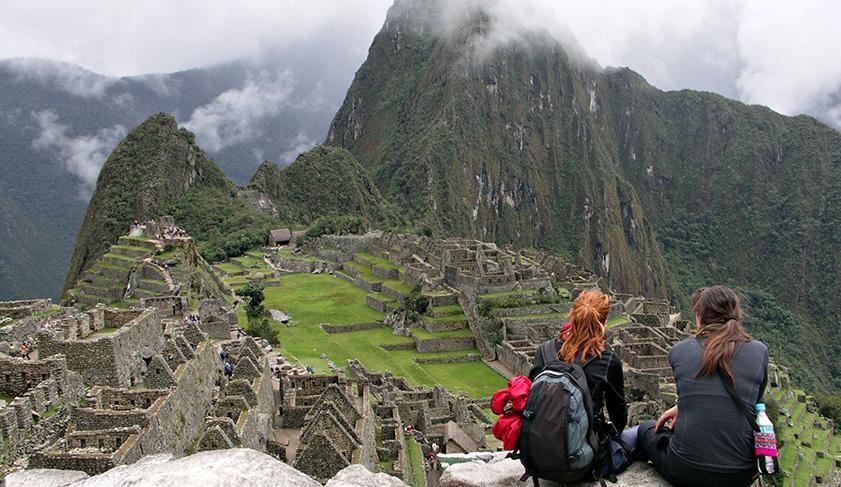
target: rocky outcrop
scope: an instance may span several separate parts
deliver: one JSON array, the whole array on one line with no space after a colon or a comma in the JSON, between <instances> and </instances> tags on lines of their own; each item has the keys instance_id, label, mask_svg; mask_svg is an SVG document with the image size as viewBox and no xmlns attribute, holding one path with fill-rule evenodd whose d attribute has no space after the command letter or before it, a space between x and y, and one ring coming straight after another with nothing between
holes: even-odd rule
<instances>
[{"instance_id":1,"label":"rocky outcrop","mask_svg":"<svg viewBox=\"0 0 841 487\"><path fill-rule=\"evenodd\" d=\"M532 485L531 478L525 482L518 481L525 471L520 461L505 458L498 455L490 463L475 462L456 464L449 467L445 470L439 481L440 487L515 487L520 486L527 487ZM609 484L615 487L667 487L671 485L660 477L649 464L636 462L627 469L619 478L617 484ZM583 487L596 487L598 482L577 484ZM554 487L559 484L541 481L541 486Z\"/></svg>"},{"instance_id":2,"label":"rocky outcrop","mask_svg":"<svg viewBox=\"0 0 841 487\"><path fill-rule=\"evenodd\" d=\"M155 455L146 457L133 464L114 468L102 474L91 477L82 472L42 469L20 471L10 474L5 480L5 487L114 487L142 485L152 487L209 487L213 486L286 487L322 487L319 482L268 455L249 449L229 449L203 452L177 459L169 455ZM327 483L327 487L401 487L405 484L396 478L385 474L374 474L360 465L352 465L340 471Z\"/></svg>"},{"instance_id":3,"label":"rocky outcrop","mask_svg":"<svg viewBox=\"0 0 841 487\"><path fill-rule=\"evenodd\" d=\"M352 465L340 471L327 483L325 487L403 487L406 485L397 478L384 473L380 473L374 474L361 465Z\"/></svg>"}]
</instances>

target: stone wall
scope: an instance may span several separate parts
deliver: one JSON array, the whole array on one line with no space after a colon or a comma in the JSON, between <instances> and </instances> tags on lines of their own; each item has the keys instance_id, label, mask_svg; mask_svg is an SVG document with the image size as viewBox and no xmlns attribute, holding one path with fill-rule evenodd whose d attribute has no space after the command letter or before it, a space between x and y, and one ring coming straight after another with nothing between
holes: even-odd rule
<instances>
[{"instance_id":1,"label":"stone wall","mask_svg":"<svg viewBox=\"0 0 841 487\"><path fill-rule=\"evenodd\" d=\"M471 336L465 337L452 337L444 338L420 339L414 336L415 342L415 347L419 353L428 353L471 349L475 347L475 339Z\"/></svg>"},{"instance_id":2,"label":"stone wall","mask_svg":"<svg viewBox=\"0 0 841 487\"><path fill-rule=\"evenodd\" d=\"M73 340L64 340L58 339L50 333L42 331L38 334L39 352L43 357L62 353L66 357L68 368L79 372L87 385L104 385L118 387L128 387L139 381L145 367L144 358L149 358L163 350L165 345L162 327L156 309L147 309L126 323L120 323L122 318L136 312L119 312L106 314L105 325L118 324L119 329L111 333L103 335L93 335L83 339Z\"/></svg>"},{"instance_id":3,"label":"stone wall","mask_svg":"<svg viewBox=\"0 0 841 487\"><path fill-rule=\"evenodd\" d=\"M18 319L30 316L40 311L48 309L52 304L50 299L34 299L34 300L0 301L0 318L5 318Z\"/></svg>"},{"instance_id":4,"label":"stone wall","mask_svg":"<svg viewBox=\"0 0 841 487\"><path fill-rule=\"evenodd\" d=\"M184 455L187 450L198 438L201 433L205 417L210 410L216 378L220 373L218 354L209 342L205 341L196 347L194 357L178 369L176 375L177 385L173 392L161 402L149 409L150 417L148 428L142 432L132 450L125 453L126 457L119 463L130 463L126 460L153 452L168 452L178 456Z\"/></svg>"},{"instance_id":5,"label":"stone wall","mask_svg":"<svg viewBox=\"0 0 841 487\"><path fill-rule=\"evenodd\" d=\"M39 360L26 360L19 358L0 358L0 395L15 397L22 395L37 385L49 379L64 380L66 372L66 359L62 356L54 356Z\"/></svg>"},{"instance_id":6,"label":"stone wall","mask_svg":"<svg viewBox=\"0 0 841 487\"><path fill-rule=\"evenodd\" d=\"M367 330L384 327L383 322L371 322L369 323L359 323L347 325L333 325L325 323L321 324L321 328L326 332L331 334L338 333Z\"/></svg>"}]
</instances>

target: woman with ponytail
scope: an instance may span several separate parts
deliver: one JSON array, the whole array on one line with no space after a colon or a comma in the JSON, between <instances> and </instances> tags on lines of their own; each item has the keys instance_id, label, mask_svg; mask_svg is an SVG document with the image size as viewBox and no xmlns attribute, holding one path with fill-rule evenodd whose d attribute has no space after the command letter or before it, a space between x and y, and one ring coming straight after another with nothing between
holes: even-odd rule
<instances>
[{"instance_id":1,"label":"woman with ponytail","mask_svg":"<svg viewBox=\"0 0 841 487\"><path fill-rule=\"evenodd\" d=\"M599 290L589 290L581 293L574 302L569 315L569 321L563 327L558 337L553 339L559 360L569 363L580 361L594 405L594 426L603 438L607 438L608 434L623 430L628 418L626 401L624 395L623 367L620 358L606 345L604 340L607 318L609 311L609 298ZM529 376L532 380L542 371L545 365L540 353L536 353L534 364ZM605 420L603 412L606 406L612 427Z\"/></svg>"},{"instance_id":2,"label":"woman with ponytail","mask_svg":"<svg viewBox=\"0 0 841 487\"><path fill-rule=\"evenodd\" d=\"M767 382L768 351L765 345L751 338L742 325L740 301L735 291L722 285L699 289L692 297L692 306L698 327L696 336L682 341L672 347L668 357L676 380L677 403L656 421L649 421L640 425L637 437L637 452L642 458L651 460L658 471L675 486L749 486L753 482L757 469L754 455L753 430L725 385L725 381L734 386L738 396L752 412L761 401Z\"/></svg>"}]
</instances>

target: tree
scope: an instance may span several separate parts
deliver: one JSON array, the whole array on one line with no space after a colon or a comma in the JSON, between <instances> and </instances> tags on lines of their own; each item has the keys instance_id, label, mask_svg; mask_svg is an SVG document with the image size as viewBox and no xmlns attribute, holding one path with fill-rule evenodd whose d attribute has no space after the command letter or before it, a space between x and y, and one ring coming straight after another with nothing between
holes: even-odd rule
<instances>
[{"instance_id":1,"label":"tree","mask_svg":"<svg viewBox=\"0 0 841 487\"><path fill-rule=\"evenodd\" d=\"M263 286L260 284L250 283L236 290L236 294L246 300L246 313L250 321L253 318L262 317L265 311L263 305L264 297Z\"/></svg>"}]
</instances>

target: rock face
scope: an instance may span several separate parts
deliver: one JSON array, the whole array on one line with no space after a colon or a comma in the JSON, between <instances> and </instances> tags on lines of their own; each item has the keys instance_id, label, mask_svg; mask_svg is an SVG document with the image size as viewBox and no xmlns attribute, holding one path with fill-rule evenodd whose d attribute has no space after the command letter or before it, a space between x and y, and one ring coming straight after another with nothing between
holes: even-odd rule
<instances>
[{"instance_id":1,"label":"rock face","mask_svg":"<svg viewBox=\"0 0 841 487\"><path fill-rule=\"evenodd\" d=\"M288 465L268 455L249 449L229 449L203 452L177 459L169 455L154 455L146 457L131 465L119 466L102 474L91 477L82 472L60 470L40 469L15 472L5 478L5 487L113 487L126 486L183 487L238 486L261 487L321 487L320 483ZM327 483L327 487L405 487L404 483L397 478L382 473L374 474L361 465L352 465L340 471Z\"/></svg>"},{"instance_id":2,"label":"rock face","mask_svg":"<svg viewBox=\"0 0 841 487\"><path fill-rule=\"evenodd\" d=\"M395 477L382 473L374 474L359 464L347 467L339 472L327 483L325 487L405 487L404 483Z\"/></svg>"},{"instance_id":3,"label":"rock face","mask_svg":"<svg viewBox=\"0 0 841 487\"><path fill-rule=\"evenodd\" d=\"M531 478L525 482L518 481L525 471L519 461L499 457L489 463L482 463L478 462L457 464L449 467L445 470L439 481L440 487L511 487L520 486L527 487L532 485ZM615 487L640 487L645 486L652 487L667 487L671 485L660 477L649 464L636 462L627 469L619 478L617 484L609 484ZM550 487L556 487L557 483L541 481L541 486ZM577 484L583 486L595 486L600 485L596 482Z\"/></svg>"}]
</instances>

